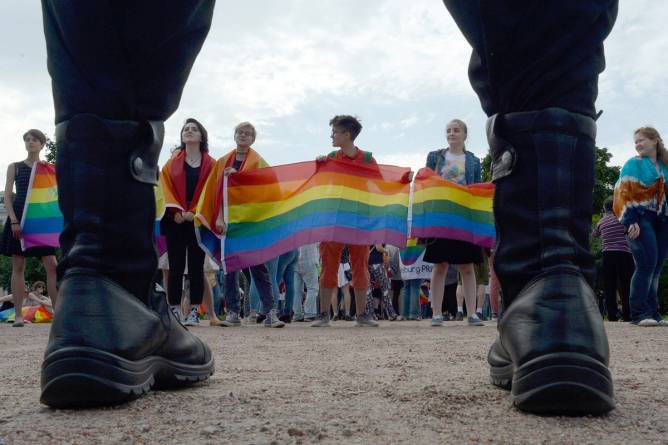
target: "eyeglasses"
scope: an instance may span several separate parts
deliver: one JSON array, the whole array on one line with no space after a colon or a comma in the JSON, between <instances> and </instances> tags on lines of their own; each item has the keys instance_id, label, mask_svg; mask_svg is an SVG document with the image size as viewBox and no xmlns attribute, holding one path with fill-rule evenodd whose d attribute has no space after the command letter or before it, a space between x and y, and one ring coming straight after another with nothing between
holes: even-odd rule
<instances>
[{"instance_id":1,"label":"eyeglasses","mask_svg":"<svg viewBox=\"0 0 668 445\"><path fill-rule=\"evenodd\" d=\"M242 136L252 136L255 134L250 130L238 130L236 133L237 135Z\"/></svg>"}]
</instances>

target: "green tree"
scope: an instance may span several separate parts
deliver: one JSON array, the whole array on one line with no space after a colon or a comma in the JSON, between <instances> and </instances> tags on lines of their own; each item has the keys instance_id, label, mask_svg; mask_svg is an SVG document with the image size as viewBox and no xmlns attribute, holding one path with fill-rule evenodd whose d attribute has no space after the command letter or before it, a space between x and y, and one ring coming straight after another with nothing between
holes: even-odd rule
<instances>
[{"instance_id":1,"label":"green tree","mask_svg":"<svg viewBox=\"0 0 668 445\"><path fill-rule=\"evenodd\" d=\"M612 156L606 147L595 147L595 181L593 195L593 210L594 214L600 213L604 202L607 197L612 195L615 184L619 177L620 171L620 167L616 166L607 166Z\"/></svg>"},{"instance_id":2,"label":"green tree","mask_svg":"<svg viewBox=\"0 0 668 445\"><path fill-rule=\"evenodd\" d=\"M489 182L492 180L491 163L491 156L489 153L482 159L481 164L481 171L482 181L485 182Z\"/></svg>"},{"instance_id":3,"label":"green tree","mask_svg":"<svg viewBox=\"0 0 668 445\"><path fill-rule=\"evenodd\" d=\"M47 139L45 145L46 150L45 155L45 160L50 163L54 163L55 165L56 160L57 148L56 143L52 140L48 138Z\"/></svg>"},{"instance_id":4,"label":"green tree","mask_svg":"<svg viewBox=\"0 0 668 445\"><path fill-rule=\"evenodd\" d=\"M46 274L41 259L37 258L27 257L25 265L25 280L29 287L36 281L42 281L46 282ZM12 270L11 258L6 256L0 256L0 287L7 289L11 286L10 282Z\"/></svg>"}]
</instances>

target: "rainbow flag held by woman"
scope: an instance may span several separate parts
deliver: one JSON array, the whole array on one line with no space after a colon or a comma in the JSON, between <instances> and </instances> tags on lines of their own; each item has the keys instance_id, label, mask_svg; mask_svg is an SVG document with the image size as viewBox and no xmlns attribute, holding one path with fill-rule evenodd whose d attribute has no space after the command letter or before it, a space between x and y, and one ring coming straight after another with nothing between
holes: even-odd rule
<instances>
[{"instance_id":1,"label":"rainbow flag held by woman","mask_svg":"<svg viewBox=\"0 0 668 445\"><path fill-rule=\"evenodd\" d=\"M223 200L227 230L221 241L223 265L226 273L265 262L302 245L320 241L332 241L362 245L386 243L401 247L406 246L410 169L386 165L364 164L329 159L324 162L311 161L265 168L230 175L223 183ZM197 234L200 241L209 238L208 228L216 221L202 221L197 230L208 232ZM211 253L212 246L202 242L201 246Z\"/></svg>"},{"instance_id":2,"label":"rainbow flag held by woman","mask_svg":"<svg viewBox=\"0 0 668 445\"><path fill-rule=\"evenodd\" d=\"M44 162L35 162L31 173L25 205L21 221L21 246L23 250L38 246L59 247L59 236L63 228L63 217L58 205L58 195L55 165Z\"/></svg>"},{"instance_id":3,"label":"rainbow flag held by woman","mask_svg":"<svg viewBox=\"0 0 668 445\"><path fill-rule=\"evenodd\" d=\"M481 183L464 186L443 179L432 170L428 168L422 168L415 177L413 195L411 237L428 238L442 238L466 241L483 247L490 248L494 245L496 235L493 214L493 203L494 185L490 183Z\"/></svg>"}]
</instances>

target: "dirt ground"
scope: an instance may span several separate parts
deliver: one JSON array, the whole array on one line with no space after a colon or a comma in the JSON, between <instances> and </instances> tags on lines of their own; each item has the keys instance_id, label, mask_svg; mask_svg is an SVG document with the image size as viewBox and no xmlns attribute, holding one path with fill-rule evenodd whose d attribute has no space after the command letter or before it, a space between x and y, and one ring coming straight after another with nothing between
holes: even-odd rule
<instances>
[{"instance_id":1,"label":"dirt ground","mask_svg":"<svg viewBox=\"0 0 668 445\"><path fill-rule=\"evenodd\" d=\"M427 322L381 322L380 329L356 328L352 322L338 321L330 329L314 329L303 323L294 323L283 329L268 329L250 324L235 329L209 327L206 322L192 330L207 341L214 351L217 369L212 379L184 391L154 392L132 403L112 408L81 411L52 410L38 403L41 358L48 335L49 325L29 325L22 329L0 325L0 369L2 385L0 408L0 444L189 444L207 443L254 444L360 443L379 444L402 443L602 444L668 444L668 328L637 328L625 323L608 323L617 409L607 416L595 418L542 417L523 414L512 407L508 393L489 384L485 355L497 332L493 322L482 328L467 327L463 322L446 322L443 328L431 328Z\"/></svg>"}]
</instances>

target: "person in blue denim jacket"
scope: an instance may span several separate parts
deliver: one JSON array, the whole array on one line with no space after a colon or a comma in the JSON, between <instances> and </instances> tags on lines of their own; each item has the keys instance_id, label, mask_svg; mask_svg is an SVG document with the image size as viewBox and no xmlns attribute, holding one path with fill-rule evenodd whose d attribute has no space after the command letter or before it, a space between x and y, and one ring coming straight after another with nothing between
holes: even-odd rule
<instances>
[{"instance_id":1,"label":"person in blue denim jacket","mask_svg":"<svg viewBox=\"0 0 668 445\"><path fill-rule=\"evenodd\" d=\"M434 264L431 283L432 304L433 314L431 326L441 326L443 322L441 309L444 290L444 281L450 264L457 264L459 273L461 274L466 305L469 314L468 323L473 326L482 326L482 322L475 312L476 304L476 284L473 263L479 263L483 261L481 248L471 243L455 240L435 238L429 239L424 257L424 261ZM467 125L459 119L454 119L446 126L446 136L448 144L448 148L430 152L427 157L426 166L434 171L443 178L461 185L467 185L481 181L481 167L480 160L472 153L465 149L465 143L467 136Z\"/></svg>"}]
</instances>

